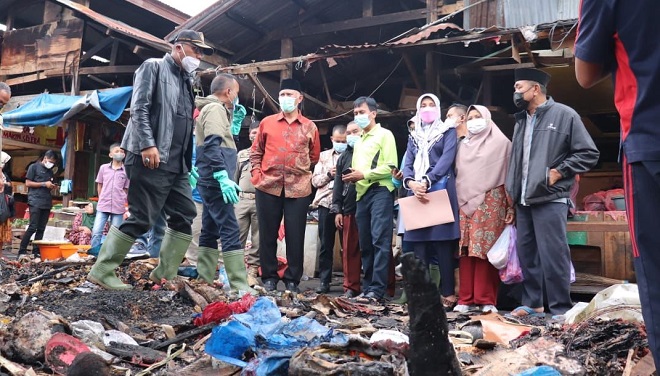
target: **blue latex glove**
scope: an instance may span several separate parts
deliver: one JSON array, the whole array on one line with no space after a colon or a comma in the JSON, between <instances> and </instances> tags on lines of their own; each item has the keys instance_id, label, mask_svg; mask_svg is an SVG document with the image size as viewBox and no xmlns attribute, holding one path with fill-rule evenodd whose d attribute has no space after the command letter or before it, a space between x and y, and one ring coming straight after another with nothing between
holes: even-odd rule
<instances>
[{"instance_id":1,"label":"blue latex glove","mask_svg":"<svg viewBox=\"0 0 660 376\"><path fill-rule=\"evenodd\" d=\"M238 203L239 199L237 193L242 191L240 187L233 181L229 178L227 172L224 170L213 173L214 179L218 181L222 192L224 202L227 204L234 204Z\"/></svg>"},{"instance_id":2,"label":"blue latex glove","mask_svg":"<svg viewBox=\"0 0 660 376\"><path fill-rule=\"evenodd\" d=\"M190 183L191 188L195 189L199 178L198 169L196 166L193 166L191 170L188 175L189 185Z\"/></svg>"},{"instance_id":3,"label":"blue latex glove","mask_svg":"<svg viewBox=\"0 0 660 376\"><path fill-rule=\"evenodd\" d=\"M233 117L232 121L231 130L232 135L238 135L240 131L242 122L244 119L246 115L246 110L244 106L240 104L238 104L234 106Z\"/></svg>"}]
</instances>

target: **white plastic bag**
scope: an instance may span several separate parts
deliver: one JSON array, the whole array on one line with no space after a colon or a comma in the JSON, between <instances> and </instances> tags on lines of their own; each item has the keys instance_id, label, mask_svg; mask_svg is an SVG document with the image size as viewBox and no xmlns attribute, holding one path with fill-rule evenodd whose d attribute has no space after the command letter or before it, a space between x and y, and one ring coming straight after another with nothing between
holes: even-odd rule
<instances>
[{"instance_id":1,"label":"white plastic bag","mask_svg":"<svg viewBox=\"0 0 660 376\"><path fill-rule=\"evenodd\" d=\"M506 267L508 259L508 254L511 242L516 240L512 237L515 232L515 227L512 225L507 225L498 239L488 252L487 255L489 261L495 268L500 269Z\"/></svg>"}]
</instances>

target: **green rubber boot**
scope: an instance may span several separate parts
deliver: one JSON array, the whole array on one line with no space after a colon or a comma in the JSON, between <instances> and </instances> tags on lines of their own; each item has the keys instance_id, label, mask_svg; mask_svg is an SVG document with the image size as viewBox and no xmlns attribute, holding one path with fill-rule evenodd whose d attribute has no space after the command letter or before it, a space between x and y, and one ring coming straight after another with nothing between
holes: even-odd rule
<instances>
[{"instance_id":1,"label":"green rubber boot","mask_svg":"<svg viewBox=\"0 0 660 376\"><path fill-rule=\"evenodd\" d=\"M129 251L135 240L122 232L116 227L112 226L109 231L106 239L101 248L97 259L87 277L89 281L110 290L127 290L132 288L132 286L124 283L117 277L115 270L123 261L126 255Z\"/></svg>"},{"instance_id":2,"label":"green rubber boot","mask_svg":"<svg viewBox=\"0 0 660 376\"><path fill-rule=\"evenodd\" d=\"M256 291L250 287L247 281L247 272L244 260L244 251L241 249L223 252L223 259L226 273L230 284L231 290L236 292L241 291L249 292L256 295Z\"/></svg>"},{"instance_id":3,"label":"green rubber boot","mask_svg":"<svg viewBox=\"0 0 660 376\"><path fill-rule=\"evenodd\" d=\"M393 301L394 304L398 304L402 305L407 303L407 298L405 290L403 290L401 295L398 299L394 300Z\"/></svg>"},{"instance_id":4,"label":"green rubber boot","mask_svg":"<svg viewBox=\"0 0 660 376\"><path fill-rule=\"evenodd\" d=\"M429 272L431 280L437 288L440 286L441 276L439 268L439 265L436 265L432 264L430 265L429 266Z\"/></svg>"},{"instance_id":5,"label":"green rubber boot","mask_svg":"<svg viewBox=\"0 0 660 376\"><path fill-rule=\"evenodd\" d=\"M218 260L220 252L217 248L215 249L210 248L206 247L198 247L198 257L196 266L198 274L198 278L201 279L210 284L212 284L216 277L217 273Z\"/></svg>"},{"instance_id":6,"label":"green rubber boot","mask_svg":"<svg viewBox=\"0 0 660 376\"><path fill-rule=\"evenodd\" d=\"M154 282L161 283L162 279L168 280L173 280L176 276L180 265L184 257L190 243L192 239L192 235L188 235L183 233L172 230L168 227L165 232L162 242L158 265L151 273L149 278Z\"/></svg>"}]
</instances>

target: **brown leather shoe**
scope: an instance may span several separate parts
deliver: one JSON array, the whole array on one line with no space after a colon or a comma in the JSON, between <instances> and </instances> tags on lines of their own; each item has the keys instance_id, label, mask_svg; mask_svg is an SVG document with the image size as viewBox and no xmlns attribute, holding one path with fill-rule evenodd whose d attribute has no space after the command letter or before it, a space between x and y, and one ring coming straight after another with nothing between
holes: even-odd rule
<instances>
[{"instance_id":1,"label":"brown leather shoe","mask_svg":"<svg viewBox=\"0 0 660 376\"><path fill-rule=\"evenodd\" d=\"M252 265L250 265L247 270L247 276L248 286L253 287L257 285L260 285L258 278L258 266Z\"/></svg>"}]
</instances>

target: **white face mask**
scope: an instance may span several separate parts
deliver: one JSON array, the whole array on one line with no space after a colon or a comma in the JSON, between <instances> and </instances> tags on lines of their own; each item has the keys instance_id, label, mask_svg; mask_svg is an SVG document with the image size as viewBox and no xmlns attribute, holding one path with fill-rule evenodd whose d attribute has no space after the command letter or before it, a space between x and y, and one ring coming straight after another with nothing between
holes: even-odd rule
<instances>
[{"instance_id":1,"label":"white face mask","mask_svg":"<svg viewBox=\"0 0 660 376\"><path fill-rule=\"evenodd\" d=\"M47 169L52 169L54 167L54 163L50 162L45 162L44 165Z\"/></svg>"},{"instance_id":2,"label":"white face mask","mask_svg":"<svg viewBox=\"0 0 660 376\"><path fill-rule=\"evenodd\" d=\"M446 118L445 122L444 120L444 125L450 128L456 126L456 119L454 118Z\"/></svg>"},{"instance_id":3,"label":"white face mask","mask_svg":"<svg viewBox=\"0 0 660 376\"><path fill-rule=\"evenodd\" d=\"M487 123L486 119L482 118L477 119L467 120L467 128L469 133L473 134L477 134L483 131L487 127Z\"/></svg>"},{"instance_id":4,"label":"white face mask","mask_svg":"<svg viewBox=\"0 0 660 376\"><path fill-rule=\"evenodd\" d=\"M200 61L199 59L195 57L187 56L184 49L183 50L183 46L181 46L181 51L183 52L184 56L181 61L182 68L186 71L186 72L191 73L196 70L199 66L200 65Z\"/></svg>"}]
</instances>

